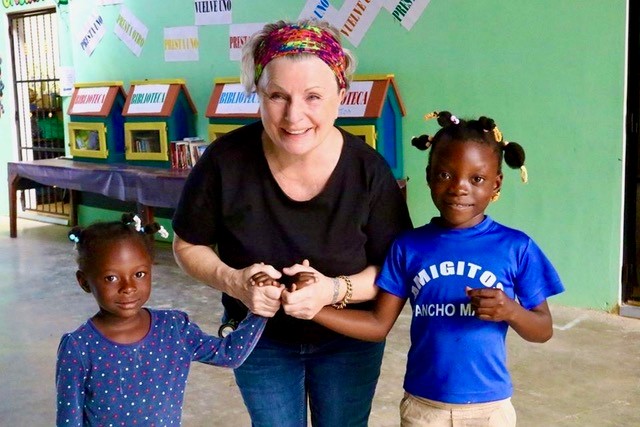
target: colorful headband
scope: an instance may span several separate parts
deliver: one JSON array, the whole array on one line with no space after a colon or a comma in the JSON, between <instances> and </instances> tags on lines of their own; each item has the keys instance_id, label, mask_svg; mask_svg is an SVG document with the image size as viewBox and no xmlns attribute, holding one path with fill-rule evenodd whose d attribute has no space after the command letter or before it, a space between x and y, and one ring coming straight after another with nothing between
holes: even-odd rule
<instances>
[{"instance_id":1,"label":"colorful headband","mask_svg":"<svg viewBox=\"0 0 640 427\"><path fill-rule=\"evenodd\" d=\"M307 53L315 55L328 65L336 76L340 90L347 87L345 74L346 60L342 46L329 32L313 25L304 25L290 24L269 33L257 47L255 57L255 81L256 85L267 64L277 57Z\"/></svg>"}]
</instances>

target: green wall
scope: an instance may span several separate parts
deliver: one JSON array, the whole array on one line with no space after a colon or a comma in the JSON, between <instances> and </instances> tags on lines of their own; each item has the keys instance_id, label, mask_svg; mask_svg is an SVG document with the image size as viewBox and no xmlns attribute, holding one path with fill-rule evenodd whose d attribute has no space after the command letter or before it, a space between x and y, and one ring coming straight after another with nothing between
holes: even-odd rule
<instances>
[{"instance_id":1,"label":"green wall","mask_svg":"<svg viewBox=\"0 0 640 427\"><path fill-rule=\"evenodd\" d=\"M433 109L448 109L460 116L488 115L496 119L507 139L518 141L526 148L530 183L520 184L517 171L507 170L502 198L488 212L501 222L528 232L555 262L568 291L552 301L561 304L610 310L618 303L620 288L624 101L626 0L538 0L534 2L503 0L432 0L410 32L399 25L385 9L381 11L358 47L345 43L359 58L358 73L394 73L408 114L404 119L405 173L408 178L408 201L415 224L423 224L435 213L423 178L426 156L409 146L410 136L437 130L435 123L424 123L422 116ZM207 121L204 116L214 77L238 76L239 64L228 60L228 25L200 27L200 62L165 63L162 48L163 27L193 25L192 2L125 0L125 5L150 28L141 57L134 56L112 31L119 6L100 7L108 32L90 58L70 43L71 35L80 30L96 2L88 0L72 0L60 10L63 65L75 65L78 82L121 80L125 82L148 78L184 78L198 110L198 135L207 137ZM305 2L298 0L233 1L234 23L248 23L297 18ZM5 148L0 153L4 173L4 161L11 158L9 140L3 138ZM7 135L11 124L6 116L0 117L0 135ZM0 196L0 214L7 211L5 188ZM6 41L0 38L0 55L8 57ZM8 87L7 65L3 63L4 81ZM343 1L331 2L339 10ZM6 34L6 21L0 27Z\"/></svg>"}]
</instances>

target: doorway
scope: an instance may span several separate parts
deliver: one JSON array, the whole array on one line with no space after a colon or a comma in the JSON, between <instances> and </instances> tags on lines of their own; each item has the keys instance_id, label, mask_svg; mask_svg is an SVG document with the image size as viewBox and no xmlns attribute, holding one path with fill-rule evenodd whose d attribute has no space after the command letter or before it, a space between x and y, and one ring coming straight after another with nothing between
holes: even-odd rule
<instances>
[{"instance_id":1,"label":"doorway","mask_svg":"<svg viewBox=\"0 0 640 427\"><path fill-rule=\"evenodd\" d=\"M640 7L637 2L629 2L628 7L629 14L628 35L628 66L627 89L625 186L623 248L622 289L620 314L632 317L640 317L640 258L640 151L638 147L640 143Z\"/></svg>"},{"instance_id":2,"label":"doorway","mask_svg":"<svg viewBox=\"0 0 640 427\"><path fill-rule=\"evenodd\" d=\"M65 155L63 114L58 73L59 55L57 17L55 8L9 15L10 46L12 55L16 112L15 121L17 132L18 160L25 161L57 158ZM64 189L33 183L33 187L19 192L20 215L44 221L68 223L70 215L69 192Z\"/></svg>"}]
</instances>

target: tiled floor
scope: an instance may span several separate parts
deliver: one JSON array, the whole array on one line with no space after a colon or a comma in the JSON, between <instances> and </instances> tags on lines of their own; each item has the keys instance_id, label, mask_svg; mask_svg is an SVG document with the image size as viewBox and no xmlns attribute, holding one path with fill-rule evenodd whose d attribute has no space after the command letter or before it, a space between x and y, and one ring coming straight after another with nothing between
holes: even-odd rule
<instances>
[{"instance_id":1,"label":"tiled floor","mask_svg":"<svg viewBox=\"0 0 640 427\"><path fill-rule=\"evenodd\" d=\"M20 220L18 239L8 238L8 218L0 217L0 402L0 426L52 426L55 419L54 365L57 346L61 334L74 328L95 312L95 303L91 296L81 291L74 279L75 266L72 246L66 238L67 227ZM510 365L516 389L513 399L521 427L556 426L640 426L640 321L599 312L551 305L556 327L554 338L546 344L528 344L513 333L508 338ZM191 371L185 399L183 426L250 426L230 370L194 364ZM187 278L174 263L169 246L160 247L154 274L154 288L149 306L178 308L187 311L203 329L213 332L218 329L221 310L218 293ZM371 426L395 426L399 425L397 406L402 394L402 380L408 345L408 329L410 310L406 309L389 336L380 380L370 421Z\"/></svg>"}]
</instances>

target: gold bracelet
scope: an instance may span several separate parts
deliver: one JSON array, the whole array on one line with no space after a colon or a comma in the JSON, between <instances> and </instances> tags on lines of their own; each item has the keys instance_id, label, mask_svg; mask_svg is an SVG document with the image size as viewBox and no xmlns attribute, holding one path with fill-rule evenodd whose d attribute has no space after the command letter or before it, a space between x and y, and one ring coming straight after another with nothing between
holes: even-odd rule
<instances>
[{"instance_id":1,"label":"gold bracelet","mask_svg":"<svg viewBox=\"0 0 640 427\"><path fill-rule=\"evenodd\" d=\"M353 286L351 281L349 277L344 275L341 275L337 277L344 280L346 284L346 292L344 298L339 303L333 304L333 308L340 310L340 309L344 309L347 305L352 296Z\"/></svg>"}]
</instances>

